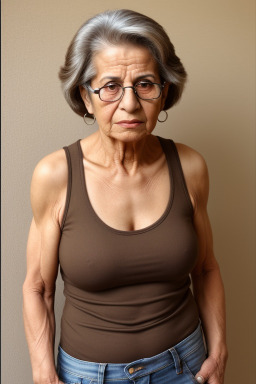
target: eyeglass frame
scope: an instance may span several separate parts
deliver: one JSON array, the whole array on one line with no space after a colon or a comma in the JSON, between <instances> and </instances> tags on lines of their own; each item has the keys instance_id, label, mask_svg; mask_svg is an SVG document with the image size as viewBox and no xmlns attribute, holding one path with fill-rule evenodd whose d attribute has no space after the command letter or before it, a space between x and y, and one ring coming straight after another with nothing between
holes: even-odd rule
<instances>
[{"instance_id":1,"label":"eyeglass frame","mask_svg":"<svg viewBox=\"0 0 256 384\"><path fill-rule=\"evenodd\" d=\"M138 98L145 101L155 100L159 98L160 98L161 95L164 87L165 87L166 82L165 82L162 84L157 83L153 82L150 82L150 84L158 85L160 90L160 93L158 97L148 99L144 99L139 96L136 90L136 85L134 86L129 86L123 87L119 84L116 85L118 85L122 88L122 92L121 96L117 99L113 101L110 101L102 100L100 96L100 90L107 87L107 85L105 85L99 88L94 89L88 84L84 84L83 87L88 89L91 92L99 95L99 99L104 102L110 103L115 102L121 100L124 95L124 90L127 88L132 88L134 93L136 96Z\"/></svg>"}]
</instances>

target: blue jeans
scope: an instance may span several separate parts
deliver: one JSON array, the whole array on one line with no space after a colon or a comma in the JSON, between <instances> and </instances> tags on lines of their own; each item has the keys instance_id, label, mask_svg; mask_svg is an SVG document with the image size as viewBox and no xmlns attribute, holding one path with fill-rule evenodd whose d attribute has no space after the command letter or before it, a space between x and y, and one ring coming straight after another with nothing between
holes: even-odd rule
<instances>
[{"instance_id":1,"label":"blue jeans","mask_svg":"<svg viewBox=\"0 0 256 384\"><path fill-rule=\"evenodd\" d=\"M121 364L105 363L96 363L79 360L69 355L59 346L57 366L57 372L60 380L67 384L194 384L198 383L195 378L195 374L199 371L202 364L206 358L207 354L204 343L200 323L197 328L193 333L176 345L165 351L159 354L149 358L144 358L128 363Z\"/></svg>"}]
</instances>

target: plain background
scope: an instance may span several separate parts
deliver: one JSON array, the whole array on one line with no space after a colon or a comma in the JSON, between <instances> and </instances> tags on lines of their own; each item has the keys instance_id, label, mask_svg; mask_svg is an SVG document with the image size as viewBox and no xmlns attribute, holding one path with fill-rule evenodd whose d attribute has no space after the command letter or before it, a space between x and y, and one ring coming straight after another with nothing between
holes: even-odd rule
<instances>
[{"instance_id":1,"label":"plain background","mask_svg":"<svg viewBox=\"0 0 256 384\"><path fill-rule=\"evenodd\" d=\"M209 213L213 229L216 256L220 265L226 290L229 360L225 384L255 383L255 276L255 71L255 6L252 0L194 0L157 1L137 0L84 1L80 0L3 0L2 7L2 164L2 383L31 384L32 380L28 351L24 334L22 315L22 286L26 271L26 242L32 215L29 198L31 177L36 163L45 155L88 135L95 129L84 125L83 120L72 112L63 98L57 73L64 60L65 52L72 37L83 22L93 15L106 9L129 8L146 14L156 19L167 31L190 77L181 102L170 111L167 123L157 125L155 133L191 146L203 154L209 167L210 185ZM58 279L56 298L57 342L59 335L59 323L63 303L62 282Z\"/></svg>"}]
</instances>

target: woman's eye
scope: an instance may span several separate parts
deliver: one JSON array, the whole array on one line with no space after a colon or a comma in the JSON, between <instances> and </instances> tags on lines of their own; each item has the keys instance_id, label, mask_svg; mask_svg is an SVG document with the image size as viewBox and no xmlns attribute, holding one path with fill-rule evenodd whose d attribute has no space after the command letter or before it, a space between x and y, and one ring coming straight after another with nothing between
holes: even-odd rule
<instances>
[{"instance_id":1,"label":"woman's eye","mask_svg":"<svg viewBox=\"0 0 256 384\"><path fill-rule=\"evenodd\" d=\"M115 91L119 89L121 87L117 84L113 83L109 84L108 83L105 87L107 91Z\"/></svg>"},{"instance_id":2,"label":"woman's eye","mask_svg":"<svg viewBox=\"0 0 256 384\"><path fill-rule=\"evenodd\" d=\"M139 88L144 89L148 89L152 87L154 85L150 82L140 82L136 84L136 87Z\"/></svg>"}]
</instances>

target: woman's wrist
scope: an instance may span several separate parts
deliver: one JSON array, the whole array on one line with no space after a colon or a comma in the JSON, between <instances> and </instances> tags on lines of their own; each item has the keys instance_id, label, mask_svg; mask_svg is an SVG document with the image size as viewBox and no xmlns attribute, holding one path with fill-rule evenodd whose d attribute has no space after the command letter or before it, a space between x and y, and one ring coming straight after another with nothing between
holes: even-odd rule
<instances>
[{"instance_id":1,"label":"woman's wrist","mask_svg":"<svg viewBox=\"0 0 256 384\"><path fill-rule=\"evenodd\" d=\"M40 374L34 374L33 377L33 383L36 384L59 384L59 379L56 372L53 374L49 374L45 376Z\"/></svg>"},{"instance_id":2,"label":"woman's wrist","mask_svg":"<svg viewBox=\"0 0 256 384\"><path fill-rule=\"evenodd\" d=\"M58 376L56 371L55 366L54 366L47 369L39 369L33 370L33 383L36 384L58 384L59 382Z\"/></svg>"},{"instance_id":3,"label":"woman's wrist","mask_svg":"<svg viewBox=\"0 0 256 384\"><path fill-rule=\"evenodd\" d=\"M227 346L224 342L223 344L219 345L213 349L209 351L208 352L209 356L213 358L216 362L218 364L226 364L228 357L228 351Z\"/></svg>"}]
</instances>

